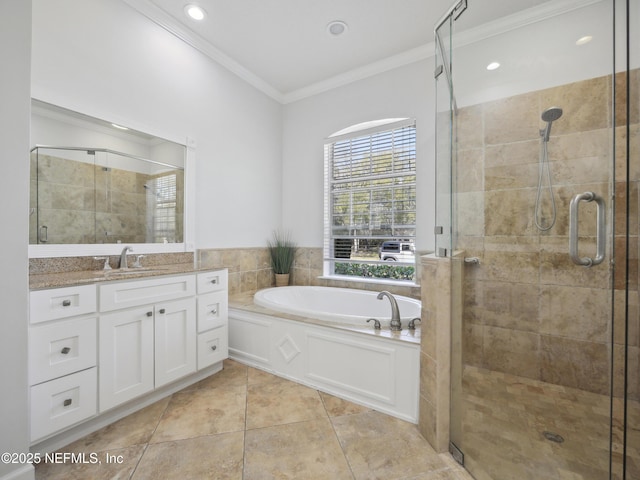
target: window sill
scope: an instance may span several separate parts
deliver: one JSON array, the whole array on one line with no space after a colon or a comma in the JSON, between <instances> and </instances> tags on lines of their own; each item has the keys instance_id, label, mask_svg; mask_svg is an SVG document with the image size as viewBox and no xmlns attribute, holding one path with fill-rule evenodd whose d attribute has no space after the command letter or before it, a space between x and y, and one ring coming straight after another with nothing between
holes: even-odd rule
<instances>
[{"instance_id":1,"label":"window sill","mask_svg":"<svg viewBox=\"0 0 640 480\"><path fill-rule=\"evenodd\" d=\"M384 285L389 285L407 287L420 287L420 285L412 281L400 280L386 279L382 279L359 277L352 276L332 275L324 275L317 278L324 280L341 281L345 282L364 283Z\"/></svg>"}]
</instances>

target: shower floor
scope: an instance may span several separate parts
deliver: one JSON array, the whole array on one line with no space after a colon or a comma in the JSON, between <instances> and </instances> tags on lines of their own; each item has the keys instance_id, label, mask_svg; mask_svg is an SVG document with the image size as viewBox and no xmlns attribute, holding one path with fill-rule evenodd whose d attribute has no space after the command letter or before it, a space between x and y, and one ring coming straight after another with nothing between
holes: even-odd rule
<instances>
[{"instance_id":1,"label":"shower floor","mask_svg":"<svg viewBox=\"0 0 640 480\"><path fill-rule=\"evenodd\" d=\"M608 477L609 465L609 432L610 404L609 397L584 391L465 365L463 370L462 389L459 417L461 421L459 439L454 439L465 456L465 466L477 480L537 480L544 478L579 480L601 480ZM614 422L614 479L621 478L620 471L622 436L621 422ZM628 415L632 426L629 435L640 436L640 403L630 401ZM640 451L629 451L627 465L627 478L640 478ZM614 408L621 407L622 403L616 402ZM630 441L628 445L636 445L638 441Z\"/></svg>"}]
</instances>

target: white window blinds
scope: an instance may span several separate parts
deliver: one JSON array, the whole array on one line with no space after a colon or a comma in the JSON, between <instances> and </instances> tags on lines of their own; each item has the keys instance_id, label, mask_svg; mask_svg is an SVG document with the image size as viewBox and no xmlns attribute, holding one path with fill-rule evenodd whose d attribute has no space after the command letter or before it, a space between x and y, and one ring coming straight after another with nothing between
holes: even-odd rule
<instances>
[{"instance_id":1,"label":"white window blinds","mask_svg":"<svg viewBox=\"0 0 640 480\"><path fill-rule=\"evenodd\" d=\"M177 196L176 175L173 174L156 177L150 181L152 195L147 197L150 202L150 208L147 209L151 214L151 222L154 242L176 242L176 212Z\"/></svg>"},{"instance_id":2,"label":"white window blinds","mask_svg":"<svg viewBox=\"0 0 640 480\"><path fill-rule=\"evenodd\" d=\"M416 130L414 122L405 121L382 129L378 127L373 131L352 133L350 138L342 137L326 145L325 220L325 255L332 259L349 258L345 249L351 249L363 241L378 244L385 240L398 239L413 241L415 237L416 211Z\"/></svg>"}]
</instances>

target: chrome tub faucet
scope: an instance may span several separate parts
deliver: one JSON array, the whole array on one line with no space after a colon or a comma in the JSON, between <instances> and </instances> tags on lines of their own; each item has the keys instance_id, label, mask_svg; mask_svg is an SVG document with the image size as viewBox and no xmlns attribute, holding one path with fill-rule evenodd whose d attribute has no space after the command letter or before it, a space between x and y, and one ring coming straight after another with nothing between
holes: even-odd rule
<instances>
[{"instance_id":1,"label":"chrome tub faucet","mask_svg":"<svg viewBox=\"0 0 640 480\"><path fill-rule=\"evenodd\" d=\"M390 331L401 331L402 327L399 310L396 299L392 294L387 291L382 291L377 295L377 299L382 300L386 296L389 300L391 304L392 316L390 324Z\"/></svg>"}]
</instances>

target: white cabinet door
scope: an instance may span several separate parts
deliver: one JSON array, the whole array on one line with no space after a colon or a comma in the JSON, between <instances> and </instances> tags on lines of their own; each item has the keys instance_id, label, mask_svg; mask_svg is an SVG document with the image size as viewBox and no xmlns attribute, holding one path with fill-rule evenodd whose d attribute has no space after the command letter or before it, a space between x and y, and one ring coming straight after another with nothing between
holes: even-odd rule
<instances>
[{"instance_id":1,"label":"white cabinet door","mask_svg":"<svg viewBox=\"0 0 640 480\"><path fill-rule=\"evenodd\" d=\"M156 388L196 371L196 302L194 297L188 299L159 303L155 307L155 384Z\"/></svg>"},{"instance_id":2,"label":"white cabinet door","mask_svg":"<svg viewBox=\"0 0 640 480\"><path fill-rule=\"evenodd\" d=\"M99 397L100 411L102 412L152 390L154 386L154 314L152 305L101 315L99 322Z\"/></svg>"}]
</instances>

